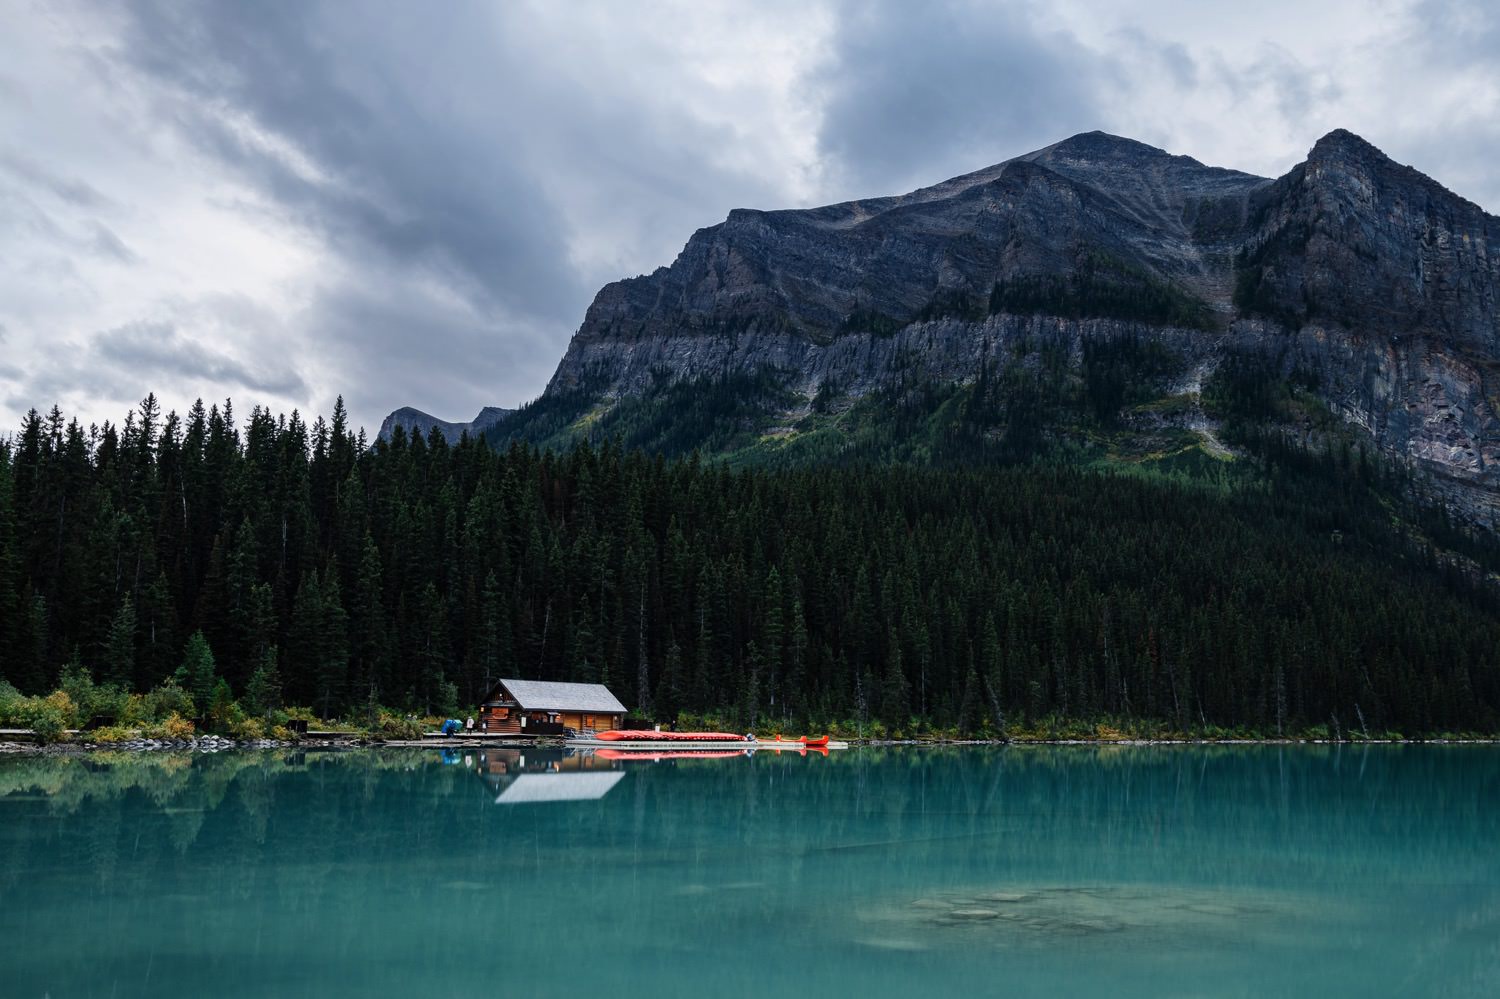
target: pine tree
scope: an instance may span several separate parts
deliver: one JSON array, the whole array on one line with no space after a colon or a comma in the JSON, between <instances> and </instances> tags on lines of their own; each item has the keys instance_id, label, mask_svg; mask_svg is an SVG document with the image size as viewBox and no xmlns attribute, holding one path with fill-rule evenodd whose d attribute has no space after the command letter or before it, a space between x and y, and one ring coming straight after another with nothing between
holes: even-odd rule
<instances>
[{"instance_id":1,"label":"pine tree","mask_svg":"<svg viewBox=\"0 0 1500 999\"><path fill-rule=\"evenodd\" d=\"M984 696L978 671L971 655L968 659L968 666L965 674L962 698L958 721L959 734L971 736L980 732L984 723Z\"/></svg>"},{"instance_id":2,"label":"pine tree","mask_svg":"<svg viewBox=\"0 0 1500 999\"><path fill-rule=\"evenodd\" d=\"M495 682L505 676L509 667L509 659L506 653L510 648L511 640L508 616L508 605L505 601L496 574L491 570L486 576L481 601L480 617L481 621L478 636L479 647L477 657L482 676L482 694L488 692Z\"/></svg>"},{"instance_id":3,"label":"pine tree","mask_svg":"<svg viewBox=\"0 0 1500 999\"><path fill-rule=\"evenodd\" d=\"M347 615L342 603L336 569L330 569L324 576L324 584L320 595L322 612L319 633L317 676L317 695L322 717L333 717L335 710L343 706L348 672L349 646L347 627Z\"/></svg>"},{"instance_id":4,"label":"pine tree","mask_svg":"<svg viewBox=\"0 0 1500 999\"><path fill-rule=\"evenodd\" d=\"M448 633L441 600L434 584L428 583L422 591L417 606L414 632L416 636L417 680L417 703L421 705L426 714L447 707L448 694L445 670L449 662Z\"/></svg>"},{"instance_id":5,"label":"pine tree","mask_svg":"<svg viewBox=\"0 0 1500 999\"><path fill-rule=\"evenodd\" d=\"M17 619L21 612L16 585L18 574L18 557L12 481L12 452L8 442L0 439L0 651L18 648ZM4 661L6 657L0 655L0 681L7 680L15 665Z\"/></svg>"},{"instance_id":6,"label":"pine tree","mask_svg":"<svg viewBox=\"0 0 1500 999\"><path fill-rule=\"evenodd\" d=\"M330 714L379 701L408 710L448 707L456 679L465 699L498 675L605 681L660 713L727 710L744 719L881 718L890 724L1004 728L1006 715L1149 718L1183 729L1232 724L1292 734L1334 718L1369 730L1500 729L1500 596L1461 565L1500 570L1500 545L1437 510L1427 514L1401 498L1405 480L1367 455L1299 451L1295 443L1265 437L1244 470L1276 488L1096 477L1062 466L995 467L997 431L1061 407L1113 406L1117 384L1070 385L1058 347L1031 343L1036 369L986 371L987 393L906 385L892 408L911 434L956 400L958 433L930 453L963 469L874 464L735 471L709 461L653 459L610 440L557 453L401 435L365 447L338 406L330 423L254 410L242 436L229 405L163 416L151 396L121 424L84 429L61 413L29 414L16 437L0 444L0 673L30 694L51 690L63 652L82 648L101 675L146 690L181 666L185 632L198 631L229 685L257 704L269 700L268 663L285 683L285 700ZM1275 389L1247 379L1246 404L1276 402ZM213 689L197 686L198 709L211 712ZM732 406L736 391L722 386L712 397Z\"/></svg>"},{"instance_id":7,"label":"pine tree","mask_svg":"<svg viewBox=\"0 0 1500 999\"><path fill-rule=\"evenodd\" d=\"M212 704L216 677L215 659L204 633L200 630L194 632L187 641L183 660L174 677L176 682L191 698L200 717L207 717Z\"/></svg>"},{"instance_id":8,"label":"pine tree","mask_svg":"<svg viewBox=\"0 0 1500 999\"><path fill-rule=\"evenodd\" d=\"M277 664L277 649L272 646L262 650L245 690L245 707L252 716L265 717L282 705L282 683Z\"/></svg>"},{"instance_id":9,"label":"pine tree","mask_svg":"<svg viewBox=\"0 0 1500 999\"><path fill-rule=\"evenodd\" d=\"M126 689L131 689L135 686L136 670L137 621L133 594L127 592L111 623L105 650L103 676L105 682L116 684Z\"/></svg>"},{"instance_id":10,"label":"pine tree","mask_svg":"<svg viewBox=\"0 0 1500 999\"><path fill-rule=\"evenodd\" d=\"M293 685L291 693L298 703L311 703L320 699L319 681L323 668L321 657L324 648L322 630L325 614L319 575L315 569L303 574L295 596L284 653L284 659Z\"/></svg>"},{"instance_id":11,"label":"pine tree","mask_svg":"<svg viewBox=\"0 0 1500 999\"><path fill-rule=\"evenodd\" d=\"M888 629L886 663L881 692L881 705L883 720L893 729L904 728L909 724L911 716L909 690L909 682L905 676L901 646L895 629Z\"/></svg>"},{"instance_id":12,"label":"pine tree","mask_svg":"<svg viewBox=\"0 0 1500 999\"><path fill-rule=\"evenodd\" d=\"M686 681L682 651L677 642L673 641L669 646L663 661L662 673L655 700L656 708L656 717L670 721L674 720L683 708L686 694Z\"/></svg>"},{"instance_id":13,"label":"pine tree","mask_svg":"<svg viewBox=\"0 0 1500 999\"><path fill-rule=\"evenodd\" d=\"M372 536L367 533L363 542L356 588L350 608L351 658L351 681L354 687L353 693L364 699L378 699L380 688L387 686L388 650L388 617L383 601L383 572L380 551Z\"/></svg>"},{"instance_id":14,"label":"pine tree","mask_svg":"<svg viewBox=\"0 0 1500 999\"><path fill-rule=\"evenodd\" d=\"M769 570L765 583L760 624L760 648L762 653L765 689L770 710L773 715L777 713L778 707L785 712L785 700L778 706L777 695L783 667L783 649L785 638L782 578L775 567Z\"/></svg>"},{"instance_id":15,"label":"pine tree","mask_svg":"<svg viewBox=\"0 0 1500 999\"><path fill-rule=\"evenodd\" d=\"M136 665L136 684L141 689L154 687L170 676L176 664L177 649L181 648L171 586L165 571L159 571L155 579L143 594L137 616L138 645L140 652Z\"/></svg>"},{"instance_id":16,"label":"pine tree","mask_svg":"<svg viewBox=\"0 0 1500 999\"><path fill-rule=\"evenodd\" d=\"M808 631L801 596L794 596L792 606L785 664L785 687L786 693L783 704L783 711L786 717L806 716L808 677L806 664L808 645ZM794 585L793 593L801 588Z\"/></svg>"}]
</instances>

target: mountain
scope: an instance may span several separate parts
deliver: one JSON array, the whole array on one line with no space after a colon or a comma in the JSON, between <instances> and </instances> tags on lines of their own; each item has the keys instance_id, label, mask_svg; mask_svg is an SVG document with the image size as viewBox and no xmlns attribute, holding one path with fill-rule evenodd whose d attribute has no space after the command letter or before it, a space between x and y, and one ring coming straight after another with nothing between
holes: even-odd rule
<instances>
[{"instance_id":1,"label":"mountain","mask_svg":"<svg viewBox=\"0 0 1500 999\"><path fill-rule=\"evenodd\" d=\"M389 414L383 421L378 435L380 439L389 441L395 428L399 426L409 435L416 433L426 436L434 428L439 430L450 444L457 443L465 432L476 437L495 426L515 411L494 407L484 407L473 421L465 423L443 421L424 412L410 407L404 407Z\"/></svg>"},{"instance_id":2,"label":"mountain","mask_svg":"<svg viewBox=\"0 0 1500 999\"><path fill-rule=\"evenodd\" d=\"M1241 451L1220 441L1226 424L1240 441L1272 435L1316 451L1367 450L1413 472L1435 495L1467 518L1494 526L1500 510L1500 220L1344 130L1320 138L1305 161L1277 180L1209 166L1129 139L1092 132L910 194L796 211L733 210L724 222L695 232L671 267L607 285L598 293L541 399L491 436L552 440L578 434L628 431L629 442L670 451L700 448L760 462L832 455L929 456L962 421L976 440L1065 449L1097 459L1136 461L1191 451L1218 461Z\"/></svg>"}]
</instances>

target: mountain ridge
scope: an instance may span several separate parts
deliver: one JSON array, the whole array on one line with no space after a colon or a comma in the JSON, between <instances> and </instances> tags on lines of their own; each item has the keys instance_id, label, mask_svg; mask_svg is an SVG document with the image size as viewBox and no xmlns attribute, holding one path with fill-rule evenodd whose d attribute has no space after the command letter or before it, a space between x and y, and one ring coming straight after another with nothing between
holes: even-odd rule
<instances>
[{"instance_id":1,"label":"mountain ridge","mask_svg":"<svg viewBox=\"0 0 1500 999\"><path fill-rule=\"evenodd\" d=\"M1306 410L1319 408L1335 417L1320 439L1352 434L1395 463L1417 469L1463 516L1494 526L1500 515L1500 220L1413 168L1401 165L1352 132L1340 128L1318 139L1304 161L1276 179L1215 167L1126 138L1091 131L904 195L774 211L739 209L693 234L669 267L606 285L595 297L542 397L558 426L601 433L621 404L673 386L773 373L784 391L774 406L738 417L761 434L793 439L829 386L855 401L925 379L939 385L973 386L983 371L1025 369L1029 351L1054 350L1076 384L1090 344L1149 341L1172 356L1173 371L1140 390L1165 394L1170 385L1212 385L1225 357L1255 356L1274 380L1302 379L1299 412L1276 414L1276 431L1312 441ZM524 415L499 427L499 436L535 437ZM1186 421L1212 431L1213 418L1197 409Z\"/></svg>"},{"instance_id":2,"label":"mountain ridge","mask_svg":"<svg viewBox=\"0 0 1500 999\"><path fill-rule=\"evenodd\" d=\"M476 418L467 422L453 422L441 420L413 407L402 407L389 414L383 421L377 439L389 441L395 429L399 427L409 435L415 432L425 436L434 429L438 429L450 444L457 443L466 432L473 436L478 436L492 428L515 411L502 408L488 406L482 408Z\"/></svg>"}]
</instances>

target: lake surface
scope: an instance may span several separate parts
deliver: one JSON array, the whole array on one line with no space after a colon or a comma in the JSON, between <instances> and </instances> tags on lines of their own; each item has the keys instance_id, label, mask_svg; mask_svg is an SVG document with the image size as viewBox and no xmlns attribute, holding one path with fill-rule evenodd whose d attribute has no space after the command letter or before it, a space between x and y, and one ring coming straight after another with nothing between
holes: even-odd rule
<instances>
[{"instance_id":1,"label":"lake surface","mask_svg":"<svg viewBox=\"0 0 1500 999\"><path fill-rule=\"evenodd\" d=\"M561 995L871 996L1096 994L1167 996L1500 996L1500 748L1382 747L1096 747L854 750L838 754L622 763L553 753L388 751L0 758L0 993L7 997Z\"/></svg>"}]
</instances>

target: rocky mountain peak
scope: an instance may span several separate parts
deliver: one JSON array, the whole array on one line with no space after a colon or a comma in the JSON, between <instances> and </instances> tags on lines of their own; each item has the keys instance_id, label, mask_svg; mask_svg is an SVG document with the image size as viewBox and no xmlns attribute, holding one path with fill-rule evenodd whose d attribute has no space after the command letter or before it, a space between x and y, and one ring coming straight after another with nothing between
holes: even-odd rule
<instances>
[{"instance_id":1,"label":"rocky mountain peak","mask_svg":"<svg viewBox=\"0 0 1500 999\"><path fill-rule=\"evenodd\" d=\"M390 413L382 423L378 436L382 440L390 440L396 428L400 427L408 436L416 434L425 437L436 427L450 444L457 443L466 431L472 437L480 435L516 411L495 407L484 407L471 422L453 422L441 420L413 407L403 407Z\"/></svg>"},{"instance_id":2,"label":"rocky mountain peak","mask_svg":"<svg viewBox=\"0 0 1500 999\"><path fill-rule=\"evenodd\" d=\"M1388 159L1382 151L1359 135L1347 129L1336 128L1318 139L1309 153L1309 160L1344 156L1377 157L1383 160Z\"/></svg>"},{"instance_id":3,"label":"rocky mountain peak","mask_svg":"<svg viewBox=\"0 0 1500 999\"><path fill-rule=\"evenodd\" d=\"M923 379L958 384L1026 361L1040 341L1077 363L1084 342L1149 338L1181 362L1183 384L1200 384L1227 349L1250 350L1318 382L1325 405L1371 436L1378 448L1484 492L1487 521L1500 520L1500 272L1500 221L1343 128L1319 139L1306 160L1277 181L1214 165L1096 130L907 194L796 210L735 210L723 223L696 231L670 267L601 289L546 391L551 403L565 397L595 416L620 400L670 384L771 371L793 397L812 399L831 384L850 399Z\"/></svg>"},{"instance_id":4,"label":"rocky mountain peak","mask_svg":"<svg viewBox=\"0 0 1500 999\"><path fill-rule=\"evenodd\" d=\"M1168 152L1140 141L1097 130L1074 135L1023 157L1027 159L1044 159L1052 157L1066 157L1099 161L1138 162L1155 158L1176 158Z\"/></svg>"}]
</instances>

